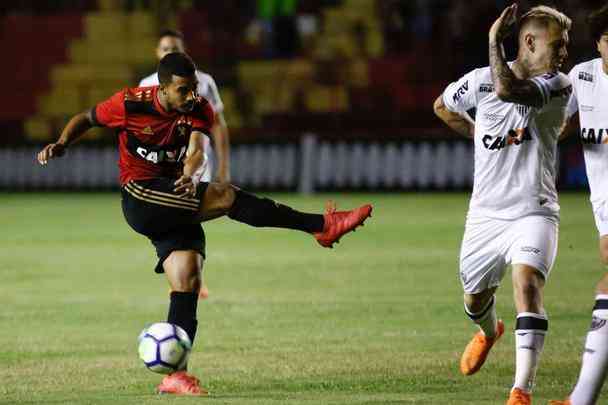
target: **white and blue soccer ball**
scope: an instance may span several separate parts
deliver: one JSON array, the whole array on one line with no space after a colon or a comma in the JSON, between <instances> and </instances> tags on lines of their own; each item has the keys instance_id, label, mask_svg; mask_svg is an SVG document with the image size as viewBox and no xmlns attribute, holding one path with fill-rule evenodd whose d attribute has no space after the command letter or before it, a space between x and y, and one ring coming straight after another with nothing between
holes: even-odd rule
<instances>
[{"instance_id":1,"label":"white and blue soccer ball","mask_svg":"<svg viewBox=\"0 0 608 405\"><path fill-rule=\"evenodd\" d=\"M169 374L185 368L191 350L192 344L186 332L178 326L170 323L154 323L144 328L138 338L138 352L140 358L148 369L154 372L164 374Z\"/></svg>"}]
</instances>

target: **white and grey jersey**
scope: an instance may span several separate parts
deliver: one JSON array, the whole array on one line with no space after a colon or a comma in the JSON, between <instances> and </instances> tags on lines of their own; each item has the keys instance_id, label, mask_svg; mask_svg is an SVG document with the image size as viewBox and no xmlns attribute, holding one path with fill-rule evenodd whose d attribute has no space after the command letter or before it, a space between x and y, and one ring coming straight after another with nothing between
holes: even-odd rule
<instances>
[{"instance_id":1,"label":"white and grey jersey","mask_svg":"<svg viewBox=\"0 0 608 405\"><path fill-rule=\"evenodd\" d=\"M480 216L503 219L514 219L533 214L559 217L559 206L555 183L557 169L556 165L557 143L561 127L565 118L567 104L572 88L568 76L560 72L541 75L530 79L538 88L543 100L542 107L533 107L502 101L496 96L489 66L471 71L456 82L451 83L443 93L443 102L450 111L462 114L476 107L474 145L474 185L469 207L469 217Z\"/></svg>"},{"instance_id":2,"label":"white and grey jersey","mask_svg":"<svg viewBox=\"0 0 608 405\"><path fill-rule=\"evenodd\" d=\"M222 113L224 109L224 106L222 101L216 84L213 78L208 74L201 71L197 70L196 75L199 83L197 89L197 94L208 100L216 113ZM141 87L154 86L159 84L158 75L157 73L153 73L140 81L139 86Z\"/></svg>"},{"instance_id":3,"label":"white and grey jersey","mask_svg":"<svg viewBox=\"0 0 608 405\"><path fill-rule=\"evenodd\" d=\"M608 173L608 75L603 69L602 59L598 58L577 65L569 72L569 77L573 85L573 92L568 105L568 117L578 112L580 124L580 138L582 143L587 174L591 195L591 201L595 206L599 203L608 200L608 178L604 176Z\"/></svg>"}]
</instances>

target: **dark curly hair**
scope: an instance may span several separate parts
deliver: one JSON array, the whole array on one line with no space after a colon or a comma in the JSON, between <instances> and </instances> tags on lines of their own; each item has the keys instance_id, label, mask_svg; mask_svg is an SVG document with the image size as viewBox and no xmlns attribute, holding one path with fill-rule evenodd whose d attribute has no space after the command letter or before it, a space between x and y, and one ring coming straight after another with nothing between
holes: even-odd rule
<instances>
[{"instance_id":1,"label":"dark curly hair","mask_svg":"<svg viewBox=\"0 0 608 405\"><path fill-rule=\"evenodd\" d=\"M589 25L591 34L594 40L599 41L603 34L608 33L608 2L606 5L590 14L588 20Z\"/></svg>"}]
</instances>

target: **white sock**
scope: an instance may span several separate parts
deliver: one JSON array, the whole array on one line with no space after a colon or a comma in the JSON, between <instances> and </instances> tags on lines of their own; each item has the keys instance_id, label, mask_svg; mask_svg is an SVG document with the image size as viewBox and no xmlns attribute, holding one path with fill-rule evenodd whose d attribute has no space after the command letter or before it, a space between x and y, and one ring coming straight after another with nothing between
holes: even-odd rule
<instances>
[{"instance_id":1,"label":"white sock","mask_svg":"<svg viewBox=\"0 0 608 405\"><path fill-rule=\"evenodd\" d=\"M546 315L527 312L518 314L515 334L516 350L516 367L515 380L513 388L518 388L528 393L532 391L540 357L544 344L545 336L548 329L548 321Z\"/></svg>"},{"instance_id":2,"label":"white sock","mask_svg":"<svg viewBox=\"0 0 608 405\"><path fill-rule=\"evenodd\" d=\"M495 298L493 295L491 299L488 303L480 312L474 313L469 310L465 303L465 312L470 319L479 326L479 327L484 334L489 337L494 337L496 334L497 324L497 320L495 302Z\"/></svg>"},{"instance_id":3,"label":"white sock","mask_svg":"<svg viewBox=\"0 0 608 405\"><path fill-rule=\"evenodd\" d=\"M597 295L596 302L592 315L592 321L590 329L587 335L583 357L581 370L578 381L570 397L571 401L573 405L591 405L595 404L599 396L604 381L606 377L608 365L608 295Z\"/></svg>"}]
</instances>

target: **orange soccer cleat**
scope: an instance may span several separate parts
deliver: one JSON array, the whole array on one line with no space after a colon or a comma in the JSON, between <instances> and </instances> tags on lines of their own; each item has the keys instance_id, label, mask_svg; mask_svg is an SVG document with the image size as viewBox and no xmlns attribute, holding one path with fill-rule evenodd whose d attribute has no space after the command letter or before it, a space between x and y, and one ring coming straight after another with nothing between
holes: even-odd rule
<instances>
[{"instance_id":1,"label":"orange soccer cleat","mask_svg":"<svg viewBox=\"0 0 608 405\"><path fill-rule=\"evenodd\" d=\"M531 395L518 388L514 388L511 392L508 400L506 405L531 405Z\"/></svg>"},{"instance_id":2,"label":"orange soccer cleat","mask_svg":"<svg viewBox=\"0 0 608 405\"><path fill-rule=\"evenodd\" d=\"M492 338L486 337L481 331L477 332L467 346L461 358L460 367L462 374L467 375L471 375L477 372L483 365L491 349L495 343L504 333L504 324L502 320L498 320L497 327L496 336Z\"/></svg>"},{"instance_id":3,"label":"orange soccer cleat","mask_svg":"<svg viewBox=\"0 0 608 405\"><path fill-rule=\"evenodd\" d=\"M313 234L320 245L324 247L332 248L334 243L339 243L341 237L345 234L354 230L359 226L363 226L364 221L369 217L371 217L372 207L370 204L365 205L350 211L336 211L335 203L328 202L324 218L325 222L323 231L318 233Z\"/></svg>"},{"instance_id":4,"label":"orange soccer cleat","mask_svg":"<svg viewBox=\"0 0 608 405\"><path fill-rule=\"evenodd\" d=\"M185 371L179 371L165 376L157 388L158 394L173 394L180 395L203 396L209 395L208 391L200 387L200 381L195 377L189 374Z\"/></svg>"},{"instance_id":5,"label":"orange soccer cleat","mask_svg":"<svg viewBox=\"0 0 608 405\"><path fill-rule=\"evenodd\" d=\"M564 400L551 400L549 403L549 405L572 405L571 401L568 399Z\"/></svg>"}]
</instances>

